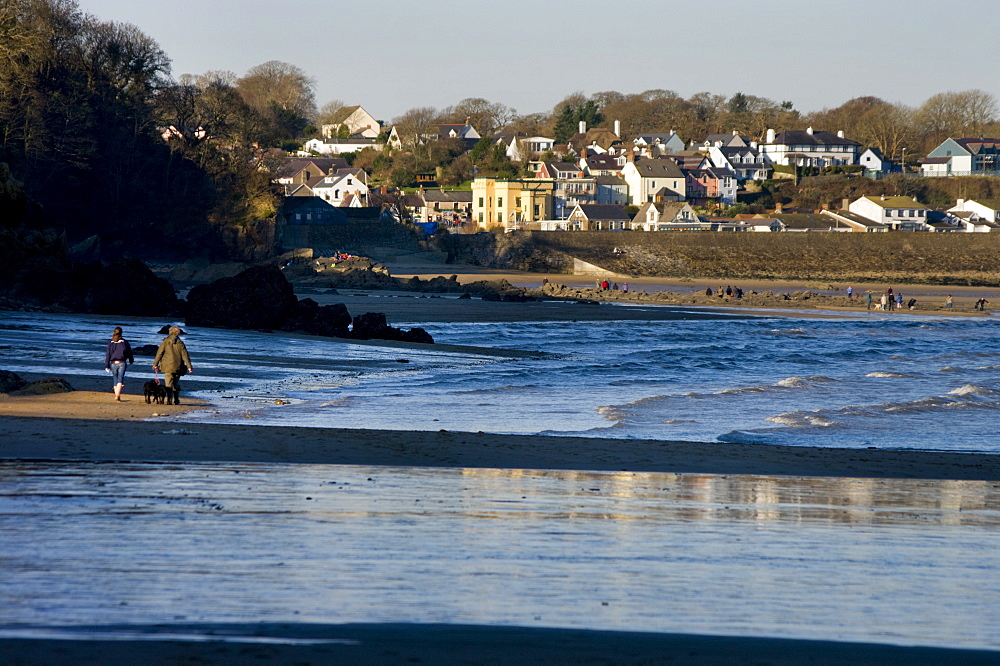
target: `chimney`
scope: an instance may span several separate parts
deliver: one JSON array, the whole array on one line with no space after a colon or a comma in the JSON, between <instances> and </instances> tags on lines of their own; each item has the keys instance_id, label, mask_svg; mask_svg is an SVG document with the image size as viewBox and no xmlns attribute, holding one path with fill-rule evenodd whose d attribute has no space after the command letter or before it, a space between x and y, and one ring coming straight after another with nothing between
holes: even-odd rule
<instances>
[{"instance_id":1,"label":"chimney","mask_svg":"<svg viewBox=\"0 0 1000 666\"><path fill-rule=\"evenodd\" d=\"M812 135L813 135L814 132L812 127L811 126L806 128L808 129L806 130L807 134Z\"/></svg>"},{"instance_id":2,"label":"chimney","mask_svg":"<svg viewBox=\"0 0 1000 666\"><path fill-rule=\"evenodd\" d=\"M750 146L751 148L756 150L758 147L758 142L755 140L754 140L750 142Z\"/></svg>"},{"instance_id":3,"label":"chimney","mask_svg":"<svg viewBox=\"0 0 1000 666\"><path fill-rule=\"evenodd\" d=\"M829 203L823 203L821 207L821 210L827 211L831 208L830 207Z\"/></svg>"},{"instance_id":4,"label":"chimney","mask_svg":"<svg viewBox=\"0 0 1000 666\"><path fill-rule=\"evenodd\" d=\"M722 142L721 140L717 140L714 142L714 146L716 147L720 147L722 146Z\"/></svg>"},{"instance_id":5,"label":"chimney","mask_svg":"<svg viewBox=\"0 0 1000 666\"><path fill-rule=\"evenodd\" d=\"M386 195L388 194L388 190L387 186L384 185L380 187L380 190L381 194Z\"/></svg>"},{"instance_id":6,"label":"chimney","mask_svg":"<svg viewBox=\"0 0 1000 666\"><path fill-rule=\"evenodd\" d=\"M615 135L620 137L621 135L621 127L620 120L615 120L614 123L614 133Z\"/></svg>"},{"instance_id":7,"label":"chimney","mask_svg":"<svg viewBox=\"0 0 1000 666\"><path fill-rule=\"evenodd\" d=\"M843 198L841 203L842 207L841 209L844 210L848 210L849 208L850 203L849 199L845 198Z\"/></svg>"},{"instance_id":8,"label":"chimney","mask_svg":"<svg viewBox=\"0 0 1000 666\"><path fill-rule=\"evenodd\" d=\"M783 211L783 204L780 202L776 202L775 205L775 213L780 215Z\"/></svg>"},{"instance_id":9,"label":"chimney","mask_svg":"<svg viewBox=\"0 0 1000 666\"><path fill-rule=\"evenodd\" d=\"M738 131L735 129L733 130L732 131L732 136L734 136L734 137L738 135Z\"/></svg>"},{"instance_id":10,"label":"chimney","mask_svg":"<svg viewBox=\"0 0 1000 666\"><path fill-rule=\"evenodd\" d=\"M955 208L959 211L964 211L963 205L964 207L965 202L964 198L958 198L956 202L956 204Z\"/></svg>"},{"instance_id":11,"label":"chimney","mask_svg":"<svg viewBox=\"0 0 1000 666\"><path fill-rule=\"evenodd\" d=\"M843 130L838 130L837 134L838 138L842 138L841 139L845 138L845 135Z\"/></svg>"},{"instance_id":12,"label":"chimney","mask_svg":"<svg viewBox=\"0 0 1000 666\"><path fill-rule=\"evenodd\" d=\"M671 129L669 132L669 134L671 137L675 135L676 133L674 129Z\"/></svg>"},{"instance_id":13,"label":"chimney","mask_svg":"<svg viewBox=\"0 0 1000 666\"><path fill-rule=\"evenodd\" d=\"M775 140L775 131L769 128L766 133L766 144L773 144Z\"/></svg>"},{"instance_id":14,"label":"chimney","mask_svg":"<svg viewBox=\"0 0 1000 666\"><path fill-rule=\"evenodd\" d=\"M581 134L585 134L587 130L586 129L586 121L582 120L580 121L579 122L579 133Z\"/></svg>"},{"instance_id":15,"label":"chimney","mask_svg":"<svg viewBox=\"0 0 1000 666\"><path fill-rule=\"evenodd\" d=\"M587 147L585 147L581 149L580 154L580 158L585 160L588 156L588 152L586 148Z\"/></svg>"}]
</instances>

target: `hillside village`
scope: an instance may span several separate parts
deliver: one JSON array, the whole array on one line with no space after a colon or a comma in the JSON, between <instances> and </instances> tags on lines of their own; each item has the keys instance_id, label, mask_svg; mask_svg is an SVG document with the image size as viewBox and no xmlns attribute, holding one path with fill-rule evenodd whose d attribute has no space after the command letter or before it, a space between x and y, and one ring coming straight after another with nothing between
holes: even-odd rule
<instances>
[{"instance_id":1,"label":"hillside village","mask_svg":"<svg viewBox=\"0 0 1000 666\"><path fill-rule=\"evenodd\" d=\"M762 182L828 174L879 180L891 174L926 178L999 175L1000 138L949 138L920 161L919 168L907 167L835 130L779 131L767 129L761 141L735 132L684 139L672 130L627 137L616 120L610 127L588 127L584 120L566 143L558 144L554 138L516 133L484 138L469 122L436 125L433 131L411 134L396 126L387 127L360 106L344 107L337 122L322 126L322 137L306 141L296 156L287 158L275 178L286 196L279 212L279 225L330 225L352 220L388 218L417 225L425 232L473 233L486 230L669 231L838 232L1000 232L1000 201L959 198L949 207L933 207L908 196L872 195L823 204L819 209L785 209L779 202L768 212L739 212L744 195L760 191ZM475 177L464 187L443 188L437 181L440 173L415 173L410 187L374 185L366 169L352 165L363 150L387 153L448 140L471 152L481 142L523 170L520 177Z\"/></svg>"}]
</instances>

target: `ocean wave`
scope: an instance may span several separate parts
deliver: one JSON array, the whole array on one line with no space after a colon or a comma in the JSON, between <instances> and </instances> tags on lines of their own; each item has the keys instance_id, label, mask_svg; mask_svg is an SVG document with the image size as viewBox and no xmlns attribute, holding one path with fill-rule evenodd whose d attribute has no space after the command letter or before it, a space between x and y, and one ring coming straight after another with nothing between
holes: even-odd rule
<instances>
[{"instance_id":1,"label":"ocean wave","mask_svg":"<svg viewBox=\"0 0 1000 666\"><path fill-rule=\"evenodd\" d=\"M865 377L886 378L910 378L913 376L900 373L884 371L876 371L866 374Z\"/></svg>"},{"instance_id":2,"label":"ocean wave","mask_svg":"<svg viewBox=\"0 0 1000 666\"><path fill-rule=\"evenodd\" d=\"M722 395L735 395L749 393L760 393L771 391L789 389L806 389L813 388L819 384L829 383L839 381L823 375L821 375L803 377L795 376L786 378L778 381L773 384L734 388L721 390L718 393Z\"/></svg>"},{"instance_id":3,"label":"ocean wave","mask_svg":"<svg viewBox=\"0 0 1000 666\"><path fill-rule=\"evenodd\" d=\"M767 333L771 335L794 336L804 336L810 334L805 328L791 328L789 329L770 329Z\"/></svg>"},{"instance_id":4,"label":"ocean wave","mask_svg":"<svg viewBox=\"0 0 1000 666\"><path fill-rule=\"evenodd\" d=\"M993 398L1000 397L1000 390L992 389L986 387L978 386L970 384L966 384L949 392L948 395L969 396L976 396L984 398Z\"/></svg>"},{"instance_id":5,"label":"ocean wave","mask_svg":"<svg viewBox=\"0 0 1000 666\"><path fill-rule=\"evenodd\" d=\"M767 444L773 442L774 436L766 432L759 433L744 431L734 430L718 436L716 440L722 443L747 444Z\"/></svg>"},{"instance_id":6,"label":"ocean wave","mask_svg":"<svg viewBox=\"0 0 1000 666\"><path fill-rule=\"evenodd\" d=\"M451 391L451 395L470 395L489 394L502 393L516 391L533 390L538 388L538 385L529 384L527 385L508 385L496 387L482 388L457 391Z\"/></svg>"},{"instance_id":7,"label":"ocean wave","mask_svg":"<svg viewBox=\"0 0 1000 666\"><path fill-rule=\"evenodd\" d=\"M354 396L346 396L339 398L322 403L319 407L349 407L357 402L357 398Z\"/></svg>"},{"instance_id":8,"label":"ocean wave","mask_svg":"<svg viewBox=\"0 0 1000 666\"><path fill-rule=\"evenodd\" d=\"M661 422L668 425L679 424L688 424L697 423L697 420L687 419L666 419Z\"/></svg>"},{"instance_id":9,"label":"ocean wave","mask_svg":"<svg viewBox=\"0 0 1000 666\"><path fill-rule=\"evenodd\" d=\"M837 422L829 418L818 412L794 411L766 418L765 420L774 423L788 427L796 428L815 427L829 427L835 425Z\"/></svg>"},{"instance_id":10,"label":"ocean wave","mask_svg":"<svg viewBox=\"0 0 1000 666\"><path fill-rule=\"evenodd\" d=\"M938 371L943 372L962 372L962 369L951 366L945 366Z\"/></svg>"}]
</instances>

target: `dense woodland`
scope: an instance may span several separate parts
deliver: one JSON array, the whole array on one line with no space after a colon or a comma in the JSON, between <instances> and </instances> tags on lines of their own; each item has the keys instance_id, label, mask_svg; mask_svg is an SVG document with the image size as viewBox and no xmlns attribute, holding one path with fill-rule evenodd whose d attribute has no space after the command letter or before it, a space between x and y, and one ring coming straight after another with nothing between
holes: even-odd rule
<instances>
[{"instance_id":1,"label":"dense woodland","mask_svg":"<svg viewBox=\"0 0 1000 666\"><path fill-rule=\"evenodd\" d=\"M99 233L104 258L126 255L168 260L200 255L220 257L234 253L233 237L252 237L257 223L273 219L281 195L271 184L273 170L284 156L307 140L345 104L336 100L317 107L313 80L297 65L268 61L240 75L223 71L173 77L169 58L154 40L133 26L84 15L73 0L0 0L0 246L6 256L22 254L25 247L72 243ZM469 121L485 138L517 132L568 140L582 119L592 126L619 120L626 139L640 133L674 130L686 140L734 130L758 139L770 128L844 130L849 138L881 149L888 157L914 162L948 136L1000 135L997 101L992 94L977 90L940 93L914 109L873 97L858 97L833 108L804 114L790 101L777 101L743 93L727 96L703 92L685 98L668 89L633 93L570 94L549 112L522 114L502 103L473 97L443 108L417 107L389 120L405 135L429 134L436 123ZM407 186L416 173L438 170L440 182L457 186L477 175L517 176L524 165L512 164L492 141L482 141L469 152L460 141L441 141L393 152L368 150L349 156L355 166L365 167L375 182ZM817 189L764 190L757 203L779 200L796 205L796 196ZM827 200L837 200L838 192L822 192Z\"/></svg>"}]
</instances>

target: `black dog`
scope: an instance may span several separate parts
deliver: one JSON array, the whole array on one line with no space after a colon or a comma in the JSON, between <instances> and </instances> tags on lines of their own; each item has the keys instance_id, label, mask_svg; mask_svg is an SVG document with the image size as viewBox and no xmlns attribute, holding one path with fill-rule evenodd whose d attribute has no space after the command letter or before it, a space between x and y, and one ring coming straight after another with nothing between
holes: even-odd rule
<instances>
[{"instance_id":1,"label":"black dog","mask_svg":"<svg viewBox=\"0 0 1000 666\"><path fill-rule=\"evenodd\" d=\"M143 387L145 400L147 404L153 403L158 404L164 404L167 396L167 392L165 386L153 380L149 381L145 382Z\"/></svg>"}]
</instances>

